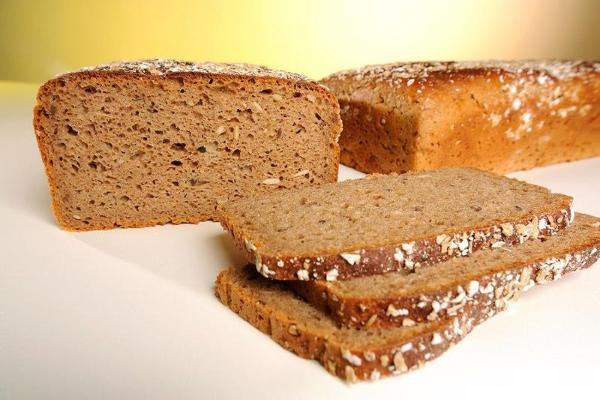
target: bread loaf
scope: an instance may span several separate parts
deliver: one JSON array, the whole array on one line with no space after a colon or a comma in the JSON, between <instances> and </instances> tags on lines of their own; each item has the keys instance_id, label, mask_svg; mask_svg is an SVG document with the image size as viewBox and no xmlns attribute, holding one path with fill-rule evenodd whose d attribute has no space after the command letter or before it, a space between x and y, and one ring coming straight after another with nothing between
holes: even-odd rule
<instances>
[{"instance_id":1,"label":"bread loaf","mask_svg":"<svg viewBox=\"0 0 600 400\"><path fill-rule=\"evenodd\" d=\"M368 66L360 69L340 72L325 78L322 82L337 94L341 107L343 130L340 140L342 163L367 173L384 173L434 169L446 166L469 166L500 173L600 155L600 63L579 61L515 61L511 62L436 62L402 63Z\"/></svg>"},{"instance_id":2,"label":"bread loaf","mask_svg":"<svg viewBox=\"0 0 600 400\"><path fill-rule=\"evenodd\" d=\"M466 256L481 248L507 246L543 235L549 235L567 226L572 220L571 198L528 183L472 169L448 168L434 171L383 176L372 176L368 178L297 189L228 202L220 207L220 220L262 275L273 279L292 280L324 279L328 280L345 279L399 270L413 271L425 265L436 264L451 257Z\"/></svg>"},{"instance_id":3,"label":"bread loaf","mask_svg":"<svg viewBox=\"0 0 600 400\"><path fill-rule=\"evenodd\" d=\"M600 219L583 214L577 214L572 226L559 232L555 235L528 241L517 247L501 247L497 250L486 250L473 253L470 257L449 259L433 268L422 268L411 274L399 272L334 282L315 281L307 282L289 282L292 288L313 305L330 312L333 319L345 326L354 327L379 327L406 326L456 316L463 312L465 308L481 302L492 301L503 303L510 299L515 293L512 287L516 285L525 290L536 284L552 282L570 271L570 267L579 266L579 259L574 263L570 263L572 257L590 257L595 259L600 248Z\"/></svg>"},{"instance_id":4,"label":"bread loaf","mask_svg":"<svg viewBox=\"0 0 600 400\"><path fill-rule=\"evenodd\" d=\"M296 297L283 282L264 279L257 274L253 265L242 268L231 268L220 273L216 283L216 293L219 299L251 324L285 348L304 358L317 360L331 373L351 382L359 380L376 380L381 377L400 374L420 367L439 356L469 333L473 327L500 311L528 285L521 282L522 276L528 276L524 269L510 277L505 276L506 285L501 299L496 300L495 296L483 296L465 306L462 312L458 315L403 327L358 329L339 327L329 314L310 305ZM566 252L564 271L573 271L587 267L595 262L600 254L597 240L594 247L572 246L573 252L567 261Z\"/></svg>"},{"instance_id":5,"label":"bread loaf","mask_svg":"<svg viewBox=\"0 0 600 400\"><path fill-rule=\"evenodd\" d=\"M214 218L217 205L224 201L283 189L336 181L339 153L337 139L342 128L336 98L322 86L299 75L243 64L198 64L168 60L148 60L118 63L89 68L52 79L40 88L34 113L34 126L42 158L46 168L55 216L61 227L71 230L107 229L115 227L135 227L167 223L191 223Z\"/></svg>"}]
</instances>

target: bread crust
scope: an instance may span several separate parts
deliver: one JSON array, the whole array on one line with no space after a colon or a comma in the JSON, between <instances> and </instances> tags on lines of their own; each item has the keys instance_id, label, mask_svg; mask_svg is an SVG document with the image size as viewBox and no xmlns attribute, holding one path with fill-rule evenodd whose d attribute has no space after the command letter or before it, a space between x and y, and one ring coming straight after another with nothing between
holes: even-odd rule
<instances>
[{"instance_id":1,"label":"bread crust","mask_svg":"<svg viewBox=\"0 0 600 400\"><path fill-rule=\"evenodd\" d=\"M593 257L600 249L600 228L598 219L577 213L576 219L582 229L577 235L587 235L567 249L550 249L547 253L530 256L527 264L520 260L513 260L505 264L490 265L486 272L469 273L469 279L453 280L434 288L411 288L404 294L396 294L384 291L372 296L359 296L345 293L329 283L320 281L306 282L289 282L292 289L311 304L330 313L331 317L343 326L358 328L369 327L389 328L409 323L419 323L452 317L461 313L465 307L491 300L502 302L506 300L507 292L512 296L513 290L507 286L519 284L524 292L536 284L546 284L558 279L563 275L573 271L572 267L579 265L579 259L574 263L570 263L572 257ZM571 227L562 234L567 235L577 228ZM563 238L556 237L543 239L557 241ZM513 251L506 248L497 251Z\"/></svg>"},{"instance_id":2,"label":"bread crust","mask_svg":"<svg viewBox=\"0 0 600 400\"><path fill-rule=\"evenodd\" d=\"M344 127L340 140L342 163L367 173L384 173L434 169L445 166L469 166L500 173L526 169L553 163L576 160L600 155L600 63L589 61L525 61L521 62L460 62L400 63L371 66L356 70L339 72L321 80L338 95Z\"/></svg>"},{"instance_id":3,"label":"bread crust","mask_svg":"<svg viewBox=\"0 0 600 400\"><path fill-rule=\"evenodd\" d=\"M384 331L387 335L385 341L374 339L370 342L345 339L339 333L349 328L323 328L315 322L298 316L278 307L263 295L266 291L279 293L283 296L294 297L280 282L272 282L267 286L255 283L264 280L256 276L252 278L252 267L249 267L249 279L231 279L236 268L220 272L216 284L216 296L227 306L283 347L301 357L317 360L331 373L349 382L365 380L376 380L382 377L401 374L418 368L439 356L459 341L477 325L506 308L509 302L518 297L519 293L534 284L545 283L537 280L522 281L521 276L531 276L526 267L516 268L510 278L506 274L497 279L503 283L501 296L483 296L475 298L473 302L466 304L456 316L446 315L442 318L424 322L411 327L386 329L370 327L374 338ZM564 272L570 272L589 267L597 261L600 254L597 242L595 247L578 249L565 260ZM330 318L325 312L321 312L315 319L321 322ZM552 276L555 280L561 276Z\"/></svg>"},{"instance_id":4,"label":"bread crust","mask_svg":"<svg viewBox=\"0 0 600 400\"><path fill-rule=\"evenodd\" d=\"M200 213L192 218L163 217L142 219L121 219L113 224L104 224L90 223L86 225L73 223L61 212L60 201L60 193L53 167L50 162L49 133L43 130L41 115L44 111L43 97L52 93L57 86L64 85L64 80L97 78L146 79L154 81L201 77L229 82L244 80L251 80L300 88L308 91L322 99L338 112L338 120L331 132L332 138L331 156L332 161L328 173L327 182L337 182L340 154L337 140L342 129L337 98L326 87L301 75L247 64L233 64L197 63L157 59L115 63L85 68L78 71L63 74L46 82L39 88L33 112L33 126L48 182L52 210L58 224L62 229L69 231L103 230L117 228L146 227L155 225L189 223L193 224L217 218L214 213Z\"/></svg>"},{"instance_id":5,"label":"bread crust","mask_svg":"<svg viewBox=\"0 0 600 400\"><path fill-rule=\"evenodd\" d=\"M221 215L220 220L222 226L232 234L235 243L245 254L248 260L256 265L257 271L265 277L278 280L341 280L394 271L413 271L421 266L433 265L453 257L467 256L478 249L497 247L497 242L503 242L503 246L517 245L531 238L536 238L541 235L553 235L558 231L566 228L573 222L574 214L570 198L565 196L559 209L547 210L542 214L516 221L507 221L497 225L487 226L473 226L470 230L462 232L448 232L444 235L416 238L408 243L398 243L388 246L372 248L366 245L357 249L350 249L338 254L303 255L279 255L267 254L244 237L242 228L236 225L234 216Z\"/></svg>"}]
</instances>

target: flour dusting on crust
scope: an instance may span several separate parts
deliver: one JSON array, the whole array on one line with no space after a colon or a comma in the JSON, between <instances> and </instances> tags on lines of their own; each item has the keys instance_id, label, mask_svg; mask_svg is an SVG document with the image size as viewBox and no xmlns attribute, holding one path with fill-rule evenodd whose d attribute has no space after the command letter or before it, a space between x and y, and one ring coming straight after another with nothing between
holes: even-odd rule
<instances>
[{"instance_id":1,"label":"flour dusting on crust","mask_svg":"<svg viewBox=\"0 0 600 400\"><path fill-rule=\"evenodd\" d=\"M308 78L300 74L271 69L263 66L254 65L250 64L236 63L231 64L206 62L198 63L168 59L146 59L148 60L126 61L119 61L107 64L85 67L79 70L85 72L92 72L101 71L157 75L161 76L166 75L182 73L193 73L213 75L228 75L258 77L270 77L289 80L300 81L310 81Z\"/></svg>"},{"instance_id":2,"label":"flour dusting on crust","mask_svg":"<svg viewBox=\"0 0 600 400\"><path fill-rule=\"evenodd\" d=\"M484 73L509 74L516 74L537 75L541 76L540 81L545 81L549 79L564 80L580 77L592 72L600 73L600 62L594 62L577 60L573 61L546 60L500 61L490 60L486 61L438 62L422 62L394 63L378 65L370 65L359 69L343 71L335 74L329 78L347 78L352 77L357 80L390 80L397 84L405 84L409 86L413 84L415 80L425 81L431 76L445 76L450 78L466 71L480 71Z\"/></svg>"}]
</instances>

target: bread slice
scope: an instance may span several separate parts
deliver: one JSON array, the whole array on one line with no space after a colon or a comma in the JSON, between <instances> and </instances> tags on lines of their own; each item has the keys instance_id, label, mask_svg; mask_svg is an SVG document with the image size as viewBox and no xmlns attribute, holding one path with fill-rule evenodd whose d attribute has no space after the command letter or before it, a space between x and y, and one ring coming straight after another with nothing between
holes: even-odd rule
<instances>
[{"instance_id":1,"label":"bread slice","mask_svg":"<svg viewBox=\"0 0 600 400\"><path fill-rule=\"evenodd\" d=\"M216 205L228 200L297 187L336 181L339 161L338 136L342 128L336 97L322 86L299 75L245 64L198 64L169 60L146 60L98 66L59 76L40 87L34 112L34 126L42 158L46 168L55 216L60 226L69 230L109 229L115 227L136 227L167 223L192 223L215 218Z\"/></svg>"},{"instance_id":2,"label":"bread slice","mask_svg":"<svg viewBox=\"0 0 600 400\"><path fill-rule=\"evenodd\" d=\"M337 95L341 106L343 130L340 140L342 163L367 173L384 173L434 169L446 166L469 166L500 173L531 168L537 166L591 157L600 155L600 62L570 61L492 61L488 62L424 62L375 65L331 75L321 81Z\"/></svg>"},{"instance_id":3,"label":"bread slice","mask_svg":"<svg viewBox=\"0 0 600 400\"><path fill-rule=\"evenodd\" d=\"M317 360L331 373L352 382L359 380L375 380L381 377L403 373L417 368L440 355L470 332L474 326L506 308L508 302L532 283L542 283L546 280L529 280L529 264L525 263L516 268L512 276L504 275L504 290L500 299L490 296L481 296L466 304L462 312L456 315L424 322L413 326L357 330L352 328L339 327L329 314L308 304L294 295L284 282L264 279L257 274L254 267L231 268L220 273L216 283L216 293L220 300L247 321L285 348L304 358ZM574 244L559 256L566 262L562 273L578 270L593 264L600 254L598 241L584 241ZM545 263L554 263L554 259L550 256ZM555 274L553 278L561 277Z\"/></svg>"},{"instance_id":4,"label":"bread slice","mask_svg":"<svg viewBox=\"0 0 600 400\"><path fill-rule=\"evenodd\" d=\"M286 280L345 279L399 270L413 271L422 265L438 263L454 256L465 256L482 247L507 246L543 235L549 235L567 226L572 220L571 198L528 183L471 169L450 168L423 173L411 173L398 176L372 176L368 178L294 190L226 203L221 208L221 221L261 274L269 278Z\"/></svg>"},{"instance_id":5,"label":"bread slice","mask_svg":"<svg viewBox=\"0 0 600 400\"><path fill-rule=\"evenodd\" d=\"M525 290L536 283L540 284L553 281L575 268L590 264L595 259L600 248L600 219L583 214L577 214L571 227L552 236L529 241L517 247L505 247L497 251L479 251L464 259L450 259L432 268L422 268L411 274L399 272L335 282L314 281L308 282L290 282L293 289L313 305L331 312L332 318L343 325L353 327L379 327L406 326L456 316L466 307L486 301L496 301L501 305L514 295L513 285L520 286ZM572 256L590 259L576 259L574 263L570 263Z\"/></svg>"}]
</instances>

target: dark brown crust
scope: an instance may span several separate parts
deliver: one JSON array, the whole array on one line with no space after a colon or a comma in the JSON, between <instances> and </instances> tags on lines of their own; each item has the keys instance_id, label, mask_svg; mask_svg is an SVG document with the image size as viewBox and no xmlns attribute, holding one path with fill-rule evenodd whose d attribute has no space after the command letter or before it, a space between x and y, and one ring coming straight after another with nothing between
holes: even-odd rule
<instances>
[{"instance_id":1,"label":"dark brown crust","mask_svg":"<svg viewBox=\"0 0 600 400\"><path fill-rule=\"evenodd\" d=\"M519 285L526 291L531 285L548 283L558 279L564 274L575 271L580 262L570 263L572 257L593 257L600 249L600 242L596 236L580 243L568 251L558 254L541 256L526 265L515 262L493 273L483 274L466 282L453 282L433 290L410 294L406 296L379 296L371 298L362 298L342 295L328 290L327 286L313 282L290 282L291 288L314 306L327 311L339 323L344 326L357 328L368 327L389 328L403 325L406 319L415 323L419 323L452 317L461 314L465 308L487 301L507 301L505 293L511 293L510 288L506 288L503 282L507 276L520 276ZM470 294L470 285L477 288Z\"/></svg>"},{"instance_id":2,"label":"dark brown crust","mask_svg":"<svg viewBox=\"0 0 600 400\"><path fill-rule=\"evenodd\" d=\"M244 238L232 222L225 215L220 218L222 226L231 233L237 246L244 251L248 260L256 265L259 273L268 278L279 280L328 280L333 280L331 271L336 269L335 279L341 280L400 270L411 271L422 265L433 265L452 257L467 255L483 247L490 247L501 240L507 247L539 235L551 235L561 229L568 227L574 215L570 198L566 197L560 209L550 210L546 213L527 220L509 221L501 225L511 225L513 232L509 235L505 234L500 226L475 226L466 232L452 232L453 238L466 237L467 247L463 250L449 247L443 252L444 243L437 243L440 237L414 238L412 252L409 256L402 248L403 243L377 248L365 248L338 254L325 254L318 256L275 256L262 253ZM354 265L344 258L344 254L358 254L361 260ZM533 232L525 235L519 232L520 227L533 227ZM543 229L539 229L539 220L549 221ZM400 262L394 257L401 253L403 258ZM413 262L411 266L409 259Z\"/></svg>"},{"instance_id":3,"label":"dark brown crust","mask_svg":"<svg viewBox=\"0 0 600 400\"><path fill-rule=\"evenodd\" d=\"M402 340L389 340L385 345L379 344L343 343L337 340L334 333L313 332L300 321L260 299L260 294L245 286L232 284L227 277L228 271L222 272L217 279L216 292L219 299L242 317L285 348L302 357L317 360L331 373L348 381L366 380L403 373L421 367L427 362L436 358L460 340L478 324L506 308L509 301L515 299L522 290L529 286L520 284L520 276L526 268L510 271L518 274L511 277L505 285L500 300L494 296L482 296L465 306L456 316L440 319L427 324L428 328L409 338L402 336ZM570 257L564 268L565 273L589 267L596 262L600 254L596 246L578 251ZM325 312L321 318L328 318ZM381 360L388 360L387 364Z\"/></svg>"},{"instance_id":4,"label":"dark brown crust","mask_svg":"<svg viewBox=\"0 0 600 400\"><path fill-rule=\"evenodd\" d=\"M159 73L132 71L125 69L89 69L67 73L45 82L39 89L36 98L36 104L33 110L33 126L48 182L52 210L58 224L62 229L69 231L106 230L119 227L123 228L146 227L155 225L188 223L195 224L203 221L216 220L216 216L212 214L205 214L199 215L195 218L163 218L140 220L121 221L112 225L91 224L82 226L73 226L61 213L59 203L59 190L57 186L52 167L49 163L49 150L47 145L48 137L41 124L40 114L43 110L42 105L42 97L44 93L51 93L56 86L66 79L78 79L112 77L134 77L141 79L160 80L202 76L203 77L227 80L252 79L265 82L271 82L288 85L311 91L325 99L335 108L340 109L337 100L334 94L321 84L307 79L292 79L301 75L291 74L287 77L281 73L277 76L270 76L266 74L271 70L264 69L262 74L249 74L238 73L234 74L220 73L188 72L170 72L166 70ZM333 160L331 168L329 181L333 182L337 181L340 156L339 145L332 149ZM341 131L341 119L339 123L336 135Z\"/></svg>"},{"instance_id":5,"label":"dark brown crust","mask_svg":"<svg viewBox=\"0 0 600 400\"><path fill-rule=\"evenodd\" d=\"M301 357L318 361L331 373L350 382L370 379L375 370L381 377L400 373L420 367L425 363L425 354L430 353L429 360L436 358L458 341L472 328L472 324L467 325L467 318L458 318L438 323L433 323L429 329L401 342L393 342L382 346L361 348L345 348L333 338L329 338L304 327L296 321L293 315L288 315L260 299L260 293L255 294L229 282L226 271L219 274L216 283L216 294L218 298L240 316L283 347ZM419 342L426 347L424 351L402 354L406 369L395 372L394 357L399 348L409 343L413 344L416 351ZM355 354L373 353L374 361L361 360L361 366L357 366L342 356L344 349ZM434 333L443 334L447 331L447 338L444 343L435 347L431 343L431 338ZM388 358L387 366L383 366L381 361L384 356Z\"/></svg>"}]
</instances>

